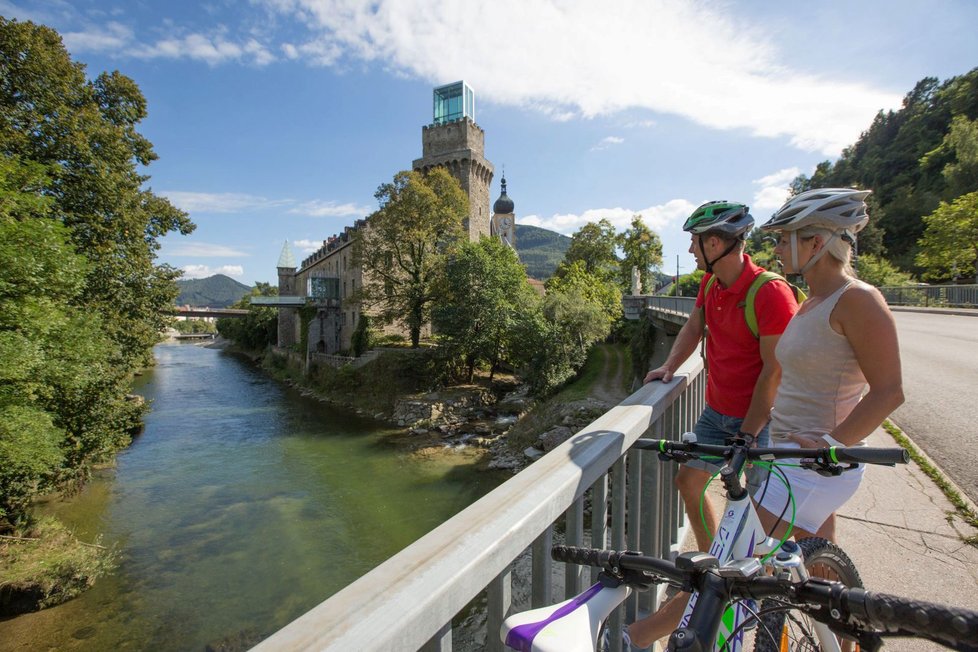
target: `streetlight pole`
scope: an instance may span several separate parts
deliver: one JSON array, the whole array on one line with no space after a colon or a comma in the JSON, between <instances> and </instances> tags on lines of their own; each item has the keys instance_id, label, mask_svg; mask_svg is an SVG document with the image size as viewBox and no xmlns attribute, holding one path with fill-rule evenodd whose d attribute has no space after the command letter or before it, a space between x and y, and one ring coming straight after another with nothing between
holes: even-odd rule
<instances>
[{"instance_id":1,"label":"streetlight pole","mask_svg":"<svg viewBox=\"0 0 978 652\"><path fill-rule=\"evenodd\" d=\"M680 256L681 255L677 254L676 281L676 297L681 296L681 293L679 281L679 276Z\"/></svg>"}]
</instances>

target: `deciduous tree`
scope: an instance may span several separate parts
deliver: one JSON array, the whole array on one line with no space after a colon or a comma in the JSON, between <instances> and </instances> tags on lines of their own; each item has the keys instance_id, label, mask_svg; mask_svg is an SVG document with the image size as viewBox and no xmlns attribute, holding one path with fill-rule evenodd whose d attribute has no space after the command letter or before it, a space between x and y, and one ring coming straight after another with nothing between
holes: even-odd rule
<instances>
[{"instance_id":1,"label":"deciduous tree","mask_svg":"<svg viewBox=\"0 0 978 652\"><path fill-rule=\"evenodd\" d=\"M526 274L514 250L495 238L484 238L477 242L463 243L448 259L438 292L438 301L433 310L433 325L449 355L463 360L469 383L477 364L485 363L489 368L491 378L500 362L518 360L525 357L526 340L518 336L518 325L522 314L537 310L538 297L527 281Z\"/></svg>"},{"instance_id":2,"label":"deciduous tree","mask_svg":"<svg viewBox=\"0 0 978 652\"><path fill-rule=\"evenodd\" d=\"M926 278L938 280L950 279L957 274L966 275L970 271L978 275L978 191L959 197L951 203L942 202L936 211L924 218L926 229L920 244L920 251L917 257L917 263L926 270Z\"/></svg>"},{"instance_id":3,"label":"deciduous tree","mask_svg":"<svg viewBox=\"0 0 978 652\"><path fill-rule=\"evenodd\" d=\"M632 219L631 226L619 235L619 243L624 255L620 265L620 279L623 289L630 290L632 269L638 267L642 287L649 293L654 285L654 272L662 263L662 244L659 236L648 227L639 215L635 215Z\"/></svg>"},{"instance_id":4,"label":"deciduous tree","mask_svg":"<svg viewBox=\"0 0 978 652\"><path fill-rule=\"evenodd\" d=\"M117 363L126 368L149 361L150 347L156 343L178 289L173 282L180 272L166 265L154 265L160 237L170 232L189 233L195 227L183 213L144 187L149 178L139 173L136 166L146 166L157 158L150 142L137 131L137 125L147 114L146 100L133 80L117 72L98 74L92 81L86 78L84 65L72 61L55 30L28 22L0 19L0 153L45 165L52 180L43 192L54 200L51 215L68 226L72 244L90 260L81 301L104 317L104 328L119 345Z\"/></svg>"},{"instance_id":5,"label":"deciduous tree","mask_svg":"<svg viewBox=\"0 0 978 652\"><path fill-rule=\"evenodd\" d=\"M383 323L401 322L408 328L413 348L418 346L422 329L430 320L430 313L436 290L436 282L443 269L446 254L459 244L463 237L462 220L468 213L468 199L456 180L445 168L437 167L425 175L416 171L403 171L396 174L392 182L381 185L375 195L380 205L380 209L368 218L366 226L356 232L354 247L354 260L362 269L363 285L353 297L361 302L362 310L371 312Z\"/></svg>"}]
</instances>

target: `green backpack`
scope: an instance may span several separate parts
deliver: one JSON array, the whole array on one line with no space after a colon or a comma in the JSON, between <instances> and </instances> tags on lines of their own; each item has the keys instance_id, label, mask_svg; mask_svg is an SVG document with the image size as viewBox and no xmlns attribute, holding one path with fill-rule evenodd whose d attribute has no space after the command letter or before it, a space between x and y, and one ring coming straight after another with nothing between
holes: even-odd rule
<instances>
[{"instance_id":1,"label":"green backpack","mask_svg":"<svg viewBox=\"0 0 978 652\"><path fill-rule=\"evenodd\" d=\"M784 277L774 272L764 271L753 280L748 290L745 300L738 305L745 308L744 316L748 328L755 338L759 338L758 325L755 304L755 297L759 289L769 281L780 280L786 283L792 290L796 300L800 304L808 297L801 289L787 281ZM715 275L708 280L704 290L704 298L708 293L717 280Z\"/></svg>"}]
</instances>

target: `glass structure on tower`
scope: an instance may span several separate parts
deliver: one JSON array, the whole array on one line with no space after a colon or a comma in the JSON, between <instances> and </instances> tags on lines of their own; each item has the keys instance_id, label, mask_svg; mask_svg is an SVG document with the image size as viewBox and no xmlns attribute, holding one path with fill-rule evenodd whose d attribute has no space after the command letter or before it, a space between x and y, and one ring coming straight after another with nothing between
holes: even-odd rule
<instances>
[{"instance_id":1,"label":"glass structure on tower","mask_svg":"<svg viewBox=\"0 0 978 652\"><path fill-rule=\"evenodd\" d=\"M435 88L433 92L433 124L438 125L459 120L466 116L475 122L475 103L473 90L463 80Z\"/></svg>"}]
</instances>

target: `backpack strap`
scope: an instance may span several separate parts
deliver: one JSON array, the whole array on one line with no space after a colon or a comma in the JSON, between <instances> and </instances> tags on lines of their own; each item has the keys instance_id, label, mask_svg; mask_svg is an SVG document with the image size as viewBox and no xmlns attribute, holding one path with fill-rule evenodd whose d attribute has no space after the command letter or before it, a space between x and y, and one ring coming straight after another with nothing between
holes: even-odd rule
<instances>
[{"instance_id":1,"label":"backpack strap","mask_svg":"<svg viewBox=\"0 0 978 652\"><path fill-rule=\"evenodd\" d=\"M756 294L765 283L775 280L780 280L788 285L792 291L796 300L799 304L807 298L804 292L799 288L789 282L782 276L774 272L769 271L765 271L756 276L752 282L748 290L745 301L745 320L749 329L755 338L759 338L759 329L756 312L755 303Z\"/></svg>"}]
</instances>

